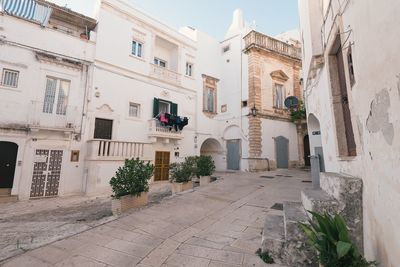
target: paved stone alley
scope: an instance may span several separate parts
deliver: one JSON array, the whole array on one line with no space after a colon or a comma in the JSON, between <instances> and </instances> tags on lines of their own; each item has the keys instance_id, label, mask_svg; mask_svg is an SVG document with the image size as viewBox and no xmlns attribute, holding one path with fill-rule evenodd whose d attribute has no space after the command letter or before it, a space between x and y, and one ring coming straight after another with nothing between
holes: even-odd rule
<instances>
[{"instance_id":1,"label":"paved stone alley","mask_svg":"<svg viewBox=\"0 0 400 267\"><path fill-rule=\"evenodd\" d=\"M198 187L192 191L165 198L157 204L134 211L117 219L67 238L27 252L3 262L0 266L169 266L266 266L255 254L261 243L261 232L266 214L282 212L271 208L276 203L281 203L285 200L300 201L300 190L310 184L302 182L310 179L308 172L295 170L279 170L266 173L237 173L223 174L219 180L204 187Z\"/></svg>"}]
</instances>

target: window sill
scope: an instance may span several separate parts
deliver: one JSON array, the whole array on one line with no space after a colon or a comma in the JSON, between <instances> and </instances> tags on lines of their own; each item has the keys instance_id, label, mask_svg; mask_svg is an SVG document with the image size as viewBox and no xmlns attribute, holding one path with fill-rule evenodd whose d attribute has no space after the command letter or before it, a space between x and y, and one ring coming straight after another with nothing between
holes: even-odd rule
<instances>
[{"instance_id":1,"label":"window sill","mask_svg":"<svg viewBox=\"0 0 400 267\"><path fill-rule=\"evenodd\" d=\"M140 61L145 62L147 61L142 57L139 57L132 54L129 54L129 56Z\"/></svg>"},{"instance_id":2,"label":"window sill","mask_svg":"<svg viewBox=\"0 0 400 267\"><path fill-rule=\"evenodd\" d=\"M15 87L9 87L1 85L0 86L0 90L5 90L18 92L22 92L22 89L17 88L19 87L13 88Z\"/></svg>"},{"instance_id":3,"label":"window sill","mask_svg":"<svg viewBox=\"0 0 400 267\"><path fill-rule=\"evenodd\" d=\"M143 122L142 118L140 117L134 117L126 116L125 119L128 120L138 122Z\"/></svg>"},{"instance_id":4,"label":"window sill","mask_svg":"<svg viewBox=\"0 0 400 267\"><path fill-rule=\"evenodd\" d=\"M183 76L189 79L194 80L196 79L194 78L192 74L192 76L186 75Z\"/></svg>"}]
</instances>

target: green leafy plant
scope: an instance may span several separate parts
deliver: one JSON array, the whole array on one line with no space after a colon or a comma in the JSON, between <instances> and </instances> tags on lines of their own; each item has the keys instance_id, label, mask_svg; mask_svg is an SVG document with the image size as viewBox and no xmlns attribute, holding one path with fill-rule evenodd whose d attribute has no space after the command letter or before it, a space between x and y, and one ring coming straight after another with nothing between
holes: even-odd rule
<instances>
[{"instance_id":1,"label":"green leafy plant","mask_svg":"<svg viewBox=\"0 0 400 267\"><path fill-rule=\"evenodd\" d=\"M172 182L181 183L185 183L191 181L193 172L193 166L192 166L185 161L186 162L178 163L172 163L170 166L170 181Z\"/></svg>"},{"instance_id":2,"label":"green leafy plant","mask_svg":"<svg viewBox=\"0 0 400 267\"><path fill-rule=\"evenodd\" d=\"M300 101L298 107L295 109L293 109L290 111L291 121L294 122L301 120L306 119L306 111L304 105L302 101Z\"/></svg>"},{"instance_id":3,"label":"green leafy plant","mask_svg":"<svg viewBox=\"0 0 400 267\"><path fill-rule=\"evenodd\" d=\"M215 168L215 164L211 156L202 155L197 158L197 164L196 173L197 177L204 176L209 176L214 172Z\"/></svg>"},{"instance_id":4,"label":"green leafy plant","mask_svg":"<svg viewBox=\"0 0 400 267\"><path fill-rule=\"evenodd\" d=\"M119 167L114 177L111 178L110 183L113 193L112 197L118 199L123 196L128 195L135 196L139 196L141 193L149 191L148 181L153 175L154 166L148 162L146 163L138 158L136 159L126 159L124 165L121 167Z\"/></svg>"},{"instance_id":5,"label":"green leafy plant","mask_svg":"<svg viewBox=\"0 0 400 267\"><path fill-rule=\"evenodd\" d=\"M308 211L312 214L313 220L309 220L309 224L300 223L300 226L308 239L308 244L315 249L316 249L319 255L319 262L326 267L342 267L346 266L357 267L362 267L377 266L376 262L369 262L361 255L356 247L352 242L349 236L346 224L342 216L338 215L333 216L327 213L321 215L315 212Z\"/></svg>"},{"instance_id":6,"label":"green leafy plant","mask_svg":"<svg viewBox=\"0 0 400 267\"><path fill-rule=\"evenodd\" d=\"M256 251L256 255L258 255L265 263L269 264L273 264L274 262L273 258L270 256L268 251L262 252L261 248L260 248Z\"/></svg>"}]
</instances>

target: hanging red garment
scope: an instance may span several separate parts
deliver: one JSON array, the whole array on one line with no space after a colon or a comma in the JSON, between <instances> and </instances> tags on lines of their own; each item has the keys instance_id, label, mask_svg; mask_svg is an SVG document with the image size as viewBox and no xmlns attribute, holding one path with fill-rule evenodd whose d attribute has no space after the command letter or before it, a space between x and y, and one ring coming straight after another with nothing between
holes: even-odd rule
<instances>
[{"instance_id":1,"label":"hanging red garment","mask_svg":"<svg viewBox=\"0 0 400 267\"><path fill-rule=\"evenodd\" d=\"M163 112L161 115L160 113L160 122L167 124L168 124L168 120Z\"/></svg>"}]
</instances>

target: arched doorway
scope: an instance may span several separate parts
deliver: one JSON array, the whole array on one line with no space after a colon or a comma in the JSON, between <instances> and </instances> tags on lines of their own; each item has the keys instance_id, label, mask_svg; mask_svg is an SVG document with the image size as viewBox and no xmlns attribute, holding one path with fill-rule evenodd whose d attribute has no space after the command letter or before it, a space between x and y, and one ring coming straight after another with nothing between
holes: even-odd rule
<instances>
[{"instance_id":1,"label":"arched doorway","mask_svg":"<svg viewBox=\"0 0 400 267\"><path fill-rule=\"evenodd\" d=\"M277 167L278 168L288 168L289 166L289 140L283 136L279 136L275 138L276 157Z\"/></svg>"},{"instance_id":2,"label":"arched doorway","mask_svg":"<svg viewBox=\"0 0 400 267\"><path fill-rule=\"evenodd\" d=\"M314 114L309 114L308 119L308 127L309 135L310 151L311 155L318 155L320 160L320 170L321 172L325 172L324 156L323 151L321 135L321 132L319 120L317 118Z\"/></svg>"},{"instance_id":3,"label":"arched doorway","mask_svg":"<svg viewBox=\"0 0 400 267\"><path fill-rule=\"evenodd\" d=\"M200 150L200 155L210 155L213 159L216 166L216 170L223 170L223 150L221 144L216 139L212 138L207 138L202 144Z\"/></svg>"},{"instance_id":4,"label":"arched doorway","mask_svg":"<svg viewBox=\"0 0 400 267\"><path fill-rule=\"evenodd\" d=\"M306 166L310 166L310 150L309 135L305 135L303 139L304 156L305 167Z\"/></svg>"},{"instance_id":5,"label":"arched doorway","mask_svg":"<svg viewBox=\"0 0 400 267\"><path fill-rule=\"evenodd\" d=\"M8 142L0 141L0 189L11 189L13 186L14 178L16 163L18 149L18 145L14 143L10 142Z\"/></svg>"}]
</instances>

